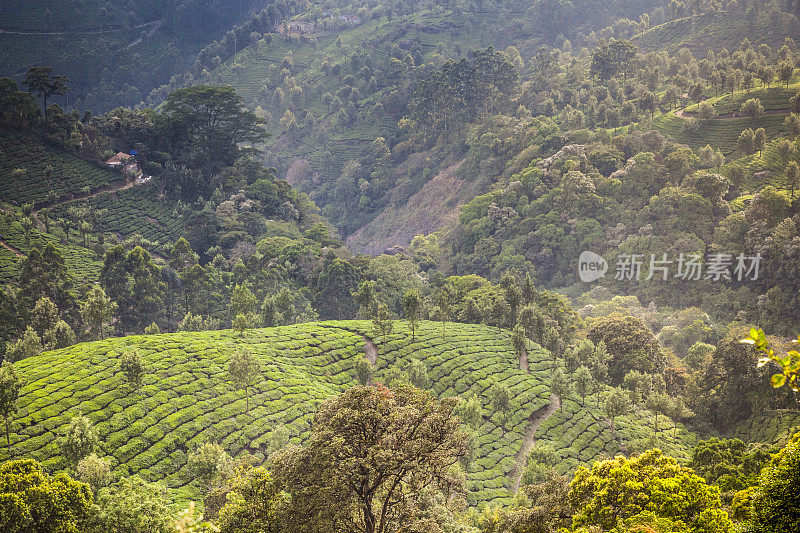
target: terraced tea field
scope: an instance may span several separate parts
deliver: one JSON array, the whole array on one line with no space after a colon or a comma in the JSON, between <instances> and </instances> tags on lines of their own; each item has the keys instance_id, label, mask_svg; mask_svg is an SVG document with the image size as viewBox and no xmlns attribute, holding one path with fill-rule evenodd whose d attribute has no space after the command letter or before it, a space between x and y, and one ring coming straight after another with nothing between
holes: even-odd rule
<instances>
[{"instance_id":1,"label":"terraced tea field","mask_svg":"<svg viewBox=\"0 0 800 533\"><path fill-rule=\"evenodd\" d=\"M177 240L183 233L184 227L180 219L174 212L175 204L173 200L157 198L155 193L146 186L139 186L114 192L105 192L87 199L88 205L96 212L106 208L105 216L100 217L101 231L108 233L115 233L125 238L137 233L151 241L165 243ZM66 218L69 205L68 202L43 211L47 214L59 218Z\"/></svg>"},{"instance_id":2,"label":"terraced tea field","mask_svg":"<svg viewBox=\"0 0 800 533\"><path fill-rule=\"evenodd\" d=\"M764 10L759 13L758 18L751 22L739 13L731 12L710 13L698 16L673 20L646 30L632 39L636 45L648 51L663 50L673 53L682 48L688 48L698 57L704 57L709 49L718 50L725 48L731 50L736 49L745 36L758 36L757 42L779 47L787 36L795 38L800 29L796 19L779 15L777 21L772 19L768 10Z\"/></svg>"},{"instance_id":3,"label":"terraced tea field","mask_svg":"<svg viewBox=\"0 0 800 533\"><path fill-rule=\"evenodd\" d=\"M746 442L759 442L774 443L792 436L800 427L800 412L794 411L779 411L775 412L763 413L755 415L738 425L732 432L732 437L739 438Z\"/></svg>"},{"instance_id":4,"label":"terraced tea field","mask_svg":"<svg viewBox=\"0 0 800 533\"><path fill-rule=\"evenodd\" d=\"M655 117L653 124L654 128L660 131L675 141L689 146L694 150L710 145L715 148L721 150L726 157L737 157L742 156L738 151L738 138L742 131L752 127L752 121L749 117L721 118L713 119L706 121L694 132L686 131L684 127L686 119L677 116L675 112L670 112ZM756 127L764 127L768 139L776 138L783 132L783 124L786 114L780 113L766 115L756 120Z\"/></svg>"},{"instance_id":5,"label":"terraced tea field","mask_svg":"<svg viewBox=\"0 0 800 533\"><path fill-rule=\"evenodd\" d=\"M40 204L50 199L60 198L74 194L79 194L88 188L91 192L121 179L120 175L109 170L92 164L65 151L40 143L28 135L0 126L0 201L12 202L18 205L27 203ZM47 198L51 190L55 196Z\"/></svg>"},{"instance_id":6,"label":"terraced tea field","mask_svg":"<svg viewBox=\"0 0 800 533\"><path fill-rule=\"evenodd\" d=\"M166 482L177 499L198 498L199 490L187 466L187 456L197 445L210 440L218 442L233 456L249 453L262 460L268 452L269 435L279 424L290 428L295 443L303 441L319 403L355 384L354 361L365 354L365 337L374 339L377 348L376 381L385 381L414 357L426 363L432 389L439 397L475 393L483 405L483 422L477 430L475 455L467 475L470 503L510 501L511 474L531 416L549 403L549 353L535 345L529 350L530 373L521 370L507 332L480 325L448 324L443 337L440 323L422 322L413 341L407 323L397 320L394 332L383 345L368 321L312 323L247 331L243 334L227 331L137 336L81 344L21 361L17 366L24 381L18 416L12 430L12 454L36 458L52 469L63 465L55 439L74 414L83 413L97 426L103 445L102 454L110 456L115 473L122 475L137 473L146 478ZM618 451L617 442L596 410L580 408L567 398L564 409L543 422L536 437L552 441L561 451L560 471L570 470L578 463ZM248 349L259 359L263 378L251 390L251 412L245 413L245 396L227 381L226 364L233 350ZM138 347L148 369L142 388L136 393L123 381L117 359L130 346ZM618 420L617 425L623 438L648 435L650 421L643 411ZM666 434L673 424L661 416L662 437L669 451L683 457L692 437L681 428L673 442ZM504 430L501 413L493 409L490 391L497 382L508 386L512 400Z\"/></svg>"},{"instance_id":7,"label":"terraced tea field","mask_svg":"<svg viewBox=\"0 0 800 533\"><path fill-rule=\"evenodd\" d=\"M31 230L30 242L28 242L21 224L6 212L0 212L0 235L5 243L23 255L27 255L31 247L36 246L42 249L47 241L52 241L64 259L68 269L78 284L90 284L98 281L103 258L98 257L93 251L75 244L69 244L65 245L59 242L51 235L35 229ZM15 283L18 272L18 264L21 258L12 251L5 247L0 247L0 284Z\"/></svg>"}]
</instances>

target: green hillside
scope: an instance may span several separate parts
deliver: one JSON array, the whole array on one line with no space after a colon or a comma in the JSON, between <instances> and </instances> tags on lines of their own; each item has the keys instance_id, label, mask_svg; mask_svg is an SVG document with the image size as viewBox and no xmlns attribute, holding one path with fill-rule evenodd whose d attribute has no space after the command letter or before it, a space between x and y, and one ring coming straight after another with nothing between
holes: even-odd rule
<instances>
[{"instance_id":1,"label":"green hillside","mask_svg":"<svg viewBox=\"0 0 800 533\"><path fill-rule=\"evenodd\" d=\"M114 471L122 475L137 473L150 480L163 480L181 500L198 494L187 467L187 453L209 439L220 443L233 456L250 453L262 460L267 453L270 434L279 424L289 428L295 442L302 441L319 403L355 384L354 359L365 354L365 335L375 336L371 322L348 321L312 323L236 333L225 331L127 337L82 344L20 361L17 366L25 384L21 394L19 414L12 433L13 456L34 457L53 469L63 465L55 437L76 413L87 415L98 428L105 453L111 457ZM529 352L530 373L521 370L507 332L481 325L447 324L443 335L440 323L422 322L413 342L406 322L399 322L384 346L377 337L376 381L385 380L416 357L426 364L432 388L439 396L477 394L483 405L483 423L475 432L475 455L467 475L471 503L506 501L511 496L509 475L516 465L521 447L533 445L524 438L527 426L549 402L549 353L535 346ZM620 446L593 401L588 400L586 409L567 399L564 408L542 424L536 436L554 443L562 459L557 469L568 472L581 462L620 451ZM264 379L251 390L251 412L245 413L245 397L226 380L226 361L236 349L249 349L259 358ZM141 391L133 392L124 382L116 360L129 347L137 347L148 366ZM636 411L616 422L623 440L650 436L651 420L644 411ZM681 428L676 439L671 438L672 423L661 417L661 435L671 453L684 457L695 438ZM497 382L508 386L512 400L504 432L501 413L493 410L490 391Z\"/></svg>"},{"instance_id":2,"label":"green hillside","mask_svg":"<svg viewBox=\"0 0 800 533\"><path fill-rule=\"evenodd\" d=\"M75 243L64 244L49 233L35 229L31 230L30 237L26 238L25 232L20 221L20 212L10 206L6 206L0 213L0 236L5 246L0 247L0 284L16 284L18 273L18 263L28 252L33 246L41 248L49 241L54 243L62 256L69 271L79 284L89 284L97 282L102 264L102 259L94 252Z\"/></svg>"},{"instance_id":3,"label":"green hillside","mask_svg":"<svg viewBox=\"0 0 800 533\"><path fill-rule=\"evenodd\" d=\"M40 142L28 133L3 127L0 131L0 175L4 176L0 183L0 200L20 204L31 203L37 205L71 195L84 194L87 190L92 192L122 179L120 175L98 165L93 164L65 151Z\"/></svg>"},{"instance_id":4,"label":"green hillside","mask_svg":"<svg viewBox=\"0 0 800 533\"><path fill-rule=\"evenodd\" d=\"M708 50L735 49L746 35L752 41L773 46L782 44L786 37L795 37L800 29L796 19L789 17L783 12L772 9L766 9L759 12L755 20L746 20L741 13L726 11L706 13L698 16L676 19L646 30L633 38L634 43L648 51L664 50L673 53L682 48L688 48L697 56L704 56Z\"/></svg>"}]
</instances>

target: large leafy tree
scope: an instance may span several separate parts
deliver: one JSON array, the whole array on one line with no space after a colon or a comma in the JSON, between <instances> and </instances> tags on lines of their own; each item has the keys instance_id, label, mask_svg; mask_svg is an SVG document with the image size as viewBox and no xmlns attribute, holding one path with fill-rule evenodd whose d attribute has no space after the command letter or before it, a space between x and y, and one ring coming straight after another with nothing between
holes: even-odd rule
<instances>
[{"instance_id":1,"label":"large leafy tree","mask_svg":"<svg viewBox=\"0 0 800 533\"><path fill-rule=\"evenodd\" d=\"M53 67L39 66L35 67L31 67L26 74L24 83L28 88L31 93L42 99L46 129L48 124L48 116L47 101L51 96L58 95L63 95L67 93L69 89L67 85L69 80L66 76L60 75L53 76Z\"/></svg>"},{"instance_id":2,"label":"large leafy tree","mask_svg":"<svg viewBox=\"0 0 800 533\"><path fill-rule=\"evenodd\" d=\"M64 473L59 473L53 476L47 475L37 461L30 459L7 461L0 466L0 530L6 533L75 533L86 530L85 525L90 515L92 496L89 486L74 480Z\"/></svg>"},{"instance_id":3,"label":"large leafy tree","mask_svg":"<svg viewBox=\"0 0 800 533\"><path fill-rule=\"evenodd\" d=\"M325 256L317 282L317 294L315 300L315 307L321 318L326 319L336 319L340 320L355 315L357 309L353 294L357 288L358 276L352 265L347 261L338 257L331 251Z\"/></svg>"},{"instance_id":4,"label":"large leafy tree","mask_svg":"<svg viewBox=\"0 0 800 533\"><path fill-rule=\"evenodd\" d=\"M53 243L49 241L42 249L34 246L30 251L28 255L21 263L19 282L20 288L18 295L19 302L23 309L32 310L35 304L40 298L48 297L65 316L72 316L76 308L76 299L73 290L73 281L67 269L65 261Z\"/></svg>"},{"instance_id":5,"label":"large leafy tree","mask_svg":"<svg viewBox=\"0 0 800 533\"><path fill-rule=\"evenodd\" d=\"M138 246L128 253L122 245L113 248L107 252L101 272L100 281L109 297L118 304L121 328L140 332L162 314L165 285L161 279L160 270L153 261L150 253Z\"/></svg>"},{"instance_id":6,"label":"large leafy tree","mask_svg":"<svg viewBox=\"0 0 800 533\"><path fill-rule=\"evenodd\" d=\"M114 313L117 308L117 304L108 297L103 289L99 284L95 284L86 295L86 299L81 306L81 314L84 322L88 328L90 336L94 338L104 338L104 331L113 318Z\"/></svg>"},{"instance_id":7,"label":"large leafy tree","mask_svg":"<svg viewBox=\"0 0 800 533\"><path fill-rule=\"evenodd\" d=\"M594 463L591 468L580 466L570 485L569 499L577 511L573 518L573 527L598 526L608 531L616 526L619 520L629 520L640 515L651 514L655 517L685 524L686 532L729 532L732 526L729 517L721 508L719 488L709 485L690 468L680 466L674 458L663 455L660 450L650 450L632 458L619 457Z\"/></svg>"},{"instance_id":8,"label":"large leafy tree","mask_svg":"<svg viewBox=\"0 0 800 533\"><path fill-rule=\"evenodd\" d=\"M174 531L172 513L167 506L168 491L163 485L147 482L136 476L131 476L98 491L96 502L97 508L92 519L91 527L85 530L94 533L116 531L131 533L170 533Z\"/></svg>"},{"instance_id":9,"label":"large leafy tree","mask_svg":"<svg viewBox=\"0 0 800 533\"><path fill-rule=\"evenodd\" d=\"M770 465L763 470L760 477L759 485L752 502L752 511L753 521L757 524L758 530L767 533L797 533L800 529L800 508L797 504L800 499L800 433L797 433L792 439L774 458Z\"/></svg>"},{"instance_id":10,"label":"large leafy tree","mask_svg":"<svg viewBox=\"0 0 800 533\"><path fill-rule=\"evenodd\" d=\"M378 385L367 387L359 386L323 403L316 415L311 435L304 447L290 447L273 458L276 481L290 496L288 509L293 531L324 531L330 528L365 533L381 533L398 530L400 526L411 527L421 519L420 494L423 490L447 488L457 481L451 479L450 470L466 452L467 436L460 431L460 419L454 414L457 399L451 398L439 401L430 394L406 385L391 390Z\"/></svg>"},{"instance_id":11,"label":"large leafy tree","mask_svg":"<svg viewBox=\"0 0 800 533\"><path fill-rule=\"evenodd\" d=\"M483 115L501 102L503 96L507 96L516 85L518 77L517 69L504 52L496 51L491 47L484 50L473 50L470 59L464 58L458 61L449 60L438 70L431 73L417 83L409 105L409 118L419 125L432 130L441 129L447 131L454 125L462 124Z\"/></svg>"},{"instance_id":12,"label":"large leafy tree","mask_svg":"<svg viewBox=\"0 0 800 533\"><path fill-rule=\"evenodd\" d=\"M611 78L621 74L624 76L629 65L635 56L636 52L636 48L630 41L623 39L612 39L610 42L599 47L593 52L591 67L591 73L599 78L601 82L607 81Z\"/></svg>"},{"instance_id":13,"label":"large leafy tree","mask_svg":"<svg viewBox=\"0 0 800 533\"><path fill-rule=\"evenodd\" d=\"M163 107L163 111L167 118L165 126L175 154L181 154L179 158L191 167L205 170L211 172L234 163L240 154L239 143L256 143L264 139L266 134L258 117L244 108L242 101L233 87L198 85L177 90L168 97Z\"/></svg>"},{"instance_id":14,"label":"large leafy tree","mask_svg":"<svg viewBox=\"0 0 800 533\"><path fill-rule=\"evenodd\" d=\"M604 342L609 353L612 357L609 366L609 376L614 383L620 383L628 371L633 370L651 373L663 371L666 361L655 336L650 329L638 319L632 316L619 314L613 314L592 321L589 327L588 338L596 344Z\"/></svg>"},{"instance_id":15,"label":"large leafy tree","mask_svg":"<svg viewBox=\"0 0 800 533\"><path fill-rule=\"evenodd\" d=\"M220 511L217 522L224 533L276 533L282 530L279 520L279 511L283 498L278 490L271 474L264 467L257 467L246 471L230 480L225 486L217 490L206 499L206 510L214 512L213 506L215 501L222 500L224 505Z\"/></svg>"}]
</instances>

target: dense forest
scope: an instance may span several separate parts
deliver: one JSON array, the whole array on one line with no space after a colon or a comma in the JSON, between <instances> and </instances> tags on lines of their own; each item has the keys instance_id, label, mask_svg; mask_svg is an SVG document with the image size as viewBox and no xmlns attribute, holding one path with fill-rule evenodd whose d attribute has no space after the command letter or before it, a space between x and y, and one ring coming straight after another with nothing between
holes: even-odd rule
<instances>
[{"instance_id":1,"label":"dense forest","mask_svg":"<svg viewBox=\"0 0 800 533\"><path fill-rule=\"evenodd\" d=\"M800 533L800 310L800 2L790 0L470 1L427 2L39 0L0 2L0 488L0 530L12 532L149 532L730 533Z\"/></svg>"}]
</instances>

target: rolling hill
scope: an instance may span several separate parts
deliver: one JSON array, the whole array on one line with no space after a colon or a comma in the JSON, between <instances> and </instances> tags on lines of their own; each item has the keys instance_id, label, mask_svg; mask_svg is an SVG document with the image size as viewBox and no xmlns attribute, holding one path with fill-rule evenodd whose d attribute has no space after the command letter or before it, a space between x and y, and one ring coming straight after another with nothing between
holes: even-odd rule
<instances>
[{"instance_id":1,"label":"rolling hill","mask_svg":"<svg viewBox=\"0 0 800 533\"><path fill-rule=\"evenodd\" d=\"M551 443L559 455L557 470L568 473L578 464L619 452L625 441L648 437L652 432L652 414L638 408L616 422L618 434L611 430L594 396L587 397L585 405L565 397L562 410L556 410L549 393L550 353L534 345L528 350L526 365L515 355L508 332L486 326L458 324L422 322L413 341L407 323L399 321L384 345L368 321L310 323L236 333L230 330L117 338L77 345L20 361L17 366L24 383L18 416L12 427L12 456L34 457L50 468L64 466L55 438L79 412L94 422L101 436L102 452L111 458L113 470L118 475L138 474L149 480L166 482L177 499L197 498L199 489L187 466L187 454L206 440L218 442L234 457L249 453L262 461L268 453L271 433L280 425L288 427L294 443L302 442L320 402L356 384L354 362L357 356L375 360L376 381L387 380L416 357L426 365L432 389L439 396L476 394L483 406L483 422L474 433L474 456L467 474L470 503L509 501L515 475L520 476L534 438ZM234 350L250 350L259 359L263 378L251 391L251 411L245 414L245 397L226 380L226 362ZM661 417L659 440L664 448L678 457L686 458L697 436ZM119 355L135 346L146 362L146 376L140 391L133 391L124 381L118 365ZM501 414L493 408L490 391L497 382L508 386L512 400L504 429Z\"/></svg>"}]
</instances>

